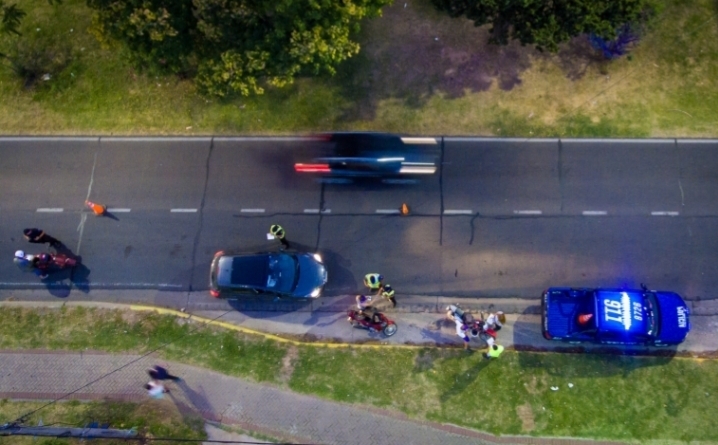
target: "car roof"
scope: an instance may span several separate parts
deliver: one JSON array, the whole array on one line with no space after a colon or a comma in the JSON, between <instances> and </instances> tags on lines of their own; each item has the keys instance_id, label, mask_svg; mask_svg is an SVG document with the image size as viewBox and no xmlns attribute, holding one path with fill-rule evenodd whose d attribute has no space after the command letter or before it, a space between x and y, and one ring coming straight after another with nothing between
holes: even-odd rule
<instances>
[{"instance_id":1,"label":"car roof","mask_svg":"<svg viewBox=\"0 0 718 445\"><path fill-rule=\"evenodd\" d=\"M268 254L255 254L249 255L223 256L219 262L219 273L217 279L219 285L234 287L265 287L268 274ZM230 271L229 277L223 274Z\"/></svg>"}]
</instances>

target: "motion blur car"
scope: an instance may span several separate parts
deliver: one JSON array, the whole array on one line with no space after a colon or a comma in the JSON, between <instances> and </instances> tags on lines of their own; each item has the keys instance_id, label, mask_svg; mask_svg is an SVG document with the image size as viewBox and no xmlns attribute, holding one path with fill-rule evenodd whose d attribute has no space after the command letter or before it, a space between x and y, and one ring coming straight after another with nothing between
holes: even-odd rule
<instances>
[{"instance_id":1,"label":"motion blur car","mask_svg":"<svg viewBox=\"0 0 718 445\"><path fill-rule=\"evenodd\" d=\"M676 345L684 341L690 330L689 310L684 300L676 292L647 290L644 286L641 290L611 289L582 289L556 287L544 291L542 299L542 332L545 339L573 343L590 342L614 345L637 345L660 346Z\"/></svg>"},{"instance_id":2,"label":"motion blur car","mask_svg":"<svg viewBox=\"0 0 718 445\"><path fill-rule=\"evenodd\" d=\"M365 133L337 133L325 135L320 138L330 145L331 149L328 155L297 163L294 167L297 173L326 177L371 178L388 177L399 177L419 175L432 175L437 171L438 156L437 141L433 138L416 138L402 137L393 134L369 132Z\"/></svg>"},{"instance_id":3,"label":"motion blur car","mask_svg":"<svg viewBox=\"0 0 718 445\"><path fill-rule=\"evenodd\" d=\"M320 254L276 252L249 254L226 254L222 251L215 253L210 270L210 294L217 298L239 298L246 296L266 295L280 297L314 298L318 297L327 281L327 273Z\"/></svg>"}]
</instances>

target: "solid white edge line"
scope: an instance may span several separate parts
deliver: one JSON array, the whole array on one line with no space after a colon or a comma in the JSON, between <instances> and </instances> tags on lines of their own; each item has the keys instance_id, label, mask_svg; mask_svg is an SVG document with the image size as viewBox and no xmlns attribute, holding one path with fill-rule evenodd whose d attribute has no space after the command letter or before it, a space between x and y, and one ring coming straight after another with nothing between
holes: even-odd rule
<instances>
[{"instance_id":1,"label":"solid white edge line","mask_svg":"<svg viewBox=\"0 0 718 445\"><path fill-rule=\"evenodd\" d=\"M652 211L651 214L653 216L679 216L679 212L671 211Z\"/></svg>"},{"instance_id":2,"label":"solid white edge line","mask_svg":"<svg viewBox=\"0 0 718 445\"><path fill-rule=\"evenodd\" d=\"M379 214L399 214L400 212L400 210L396 209L376 209L376 213Z\"/></svg>"},{"instance_id":3,"label":"solid white edge line","mask_svg":"<svg viewBox=\"0 0 718 445\"><path fill-rule=\"evenodd\" d=\"M539 210L514 210L514 214L523 215L541 215L543 211Z\"/></svg>"},{"instance_id":4,"label":"solid white edge line","mask_svg":"<svg viewBox=\"0 0 718 445\"><path fill-rule=\"evenodd\" d=\"M108 207L107 212L113 213L127 213L131 211L131 209L129 208L109 208Z\"/></svg>"},{"instance_id":5,"label":"solid white edge line","mask_svg":"<svg viewBox=\"0 0 718 445\"><path fill-rule=\"evenodd\" d=\"M444 210L444 214L447 215L470 215L473 213L472 210Z\"/></svg>"},{"instance_id":6,"label":"solid white edge line","mask_svg":"<svg viewBox=\"0 0 718 445\"><path fill-rule=\"evenodd\" d=\"M558 143L559 139L555 138L506 138L484 137L444 137L444 142L508 142L512 143L521 142L541 142L545 143L549 142L554 143Z\"/></svg>"},{"instance_id":7,"label":"solid white edge line","mask_svg":"<svg viewBox=\"0 0 718 445\"><path fill-rule=\"evenodd\" d=\"M59 213L64 211L64 209L62 208L37 208L36 211L37 212L55 213Z\"/></svg>"},{"instance_id":8,"label":"solid white edge line","mask_svg":"<svg viewBox=\"0 0 718 445\"><path fill-rule=\"evenodd\" d=\"M188 208L187 208L177 208L169 210L172 213L195 213L199 210L195 208L194 209Z\"/></svg>"},{"instance_id":9,"label":"solid white edge line","mask_svg":"<svg viewBox=\"0 0 718 445\"><path fill-rule=\"evenodd\" d=\"M561 139L561 143L599 143L603 144L608 143L647 143L670 144L674 144L676 139Z\"/></svg>"},{"instance_id":10,"label":"solid white edge line","mask_svg":"<svg viewBox=\"0 0 718 445\"><path fill-rule=\"evenodd\" d=\"M607 212L605 211L584 211L583 210L582 215L587 216L600 216L607 215Z\"/></svg>"},{"instance_id":11,"label":"solid white edge line","mask_svg":"<svg viewBox=\"0 0 718 445\"><path fill-rule=\"evenodd\" d=\"M89 286L99 288L120 288L127 287L128 289L137 288L147 289L164 288L182 289L184 286L179 284L157 283L136 283L132 282L128 283L124 283L120 282L116 283L105 283L91 282ZM47 287L47 283L19 282L0 282L0 286L25 287L40 287L44 288ZM84 303L81 301L77 301L74 303Z\"/></svg>"},{"instance_id":12,"label":"solid white edge line","mask_svg":"<svg viewBox=\"0 0 718 445\"><path fill-rule=\"evenodd\" d=\"M100 137L53 137L55 136L43 137L34 136L30 137L0 137L0 142L35 142L39 141L46 142L52 141L69 142L95 142L99 141Z\"/></svg>"},{"instance_id":13,"label":"solid white edge line","mask_svg":"<svg viewBox=\"0 0 718 445\"><path fill-rule=\"evenodd\" d=\"M100 137L100 142L175 142L180 141L209 143L213 139L210 137L189 137L185 136L169 137L165 136L161 137L119 137L114 136L110 137Z\"/></svg>"},{"instance_id":14,"label":"solid white edge line","mask_svg":"<svg viewBox=\"0 0 718 445\"><path fill-rule=\"evenodd\" d=\"M265 211L265 209L261 208L244 208L239 211L242 213L264 213Z\"/></svg>"}]
</instances>

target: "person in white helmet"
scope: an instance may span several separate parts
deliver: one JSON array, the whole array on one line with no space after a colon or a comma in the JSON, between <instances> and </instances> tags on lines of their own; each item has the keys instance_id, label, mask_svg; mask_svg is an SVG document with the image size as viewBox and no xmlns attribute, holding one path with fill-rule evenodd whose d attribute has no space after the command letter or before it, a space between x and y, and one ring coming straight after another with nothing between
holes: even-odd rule
<instances>
[{"instance_id":1,"label":"person in white helmet","mask_svg":"<svg viewBox=\"0 0 718 445\"><path fill-rule=\"evenodd\" d=\"M483 328L485 331L490 329L494 331L499 331L502 327L506 320L504 312L500 311L495 312L497 313L489 313L485 320Z\"/></svg>"},{"instance_id":2,"label":"person in white helmet","mask_svg":"<svg viewBox=\"0 0 718 445\"><path fill-rule=\"evenodd\" d=\"M48 278L48 275L40 270L37 266L38 256L28 255L22 250L19 250L15 252L13 261L21 270L26 271L32 271L42 279Z\"/></svg>"}]
</instances>

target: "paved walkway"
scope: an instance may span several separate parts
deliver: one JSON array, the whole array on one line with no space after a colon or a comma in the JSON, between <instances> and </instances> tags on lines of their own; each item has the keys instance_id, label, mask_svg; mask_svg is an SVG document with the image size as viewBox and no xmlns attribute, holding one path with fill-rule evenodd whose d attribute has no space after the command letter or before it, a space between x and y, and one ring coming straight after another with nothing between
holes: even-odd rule
<instances>
[{"instance_id":1,"label":"paved walkway","mask_svg":"<svg viewBox=\"0 0 718 445\"><path fill-rule=\"evenodd\" d=\"M148 379L144 370L156 362L151 358L129 355L63 353L52 351L0 351L0 398L51 400L73 393L68 399L89 400L110 399L149 403L175 403L181 410L197 412L207 420L236 425L245 430L262 433L289 442L299 443L357 445L396 444L458 444L508 443L569 444L580 441L520 437L497 438L483 433L447 425L409 420L397 414L337 403L253 383L200 368L174 363L167 364L171 371L184 379L180 382L167 384L171 391L163 400L150 400L143 387Z\"/></svg>"}]
</instances>

